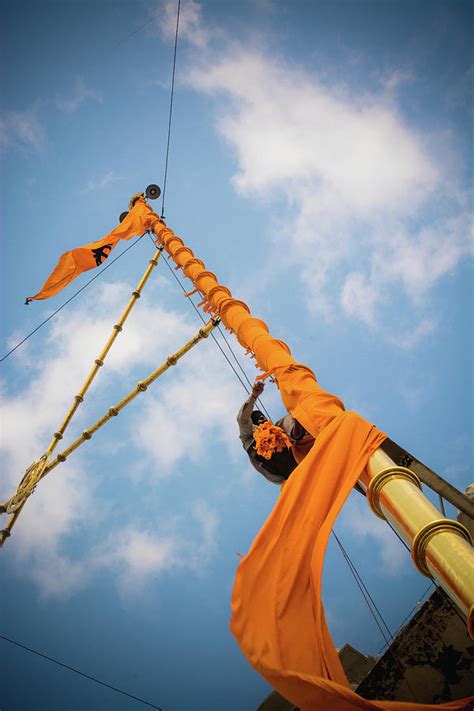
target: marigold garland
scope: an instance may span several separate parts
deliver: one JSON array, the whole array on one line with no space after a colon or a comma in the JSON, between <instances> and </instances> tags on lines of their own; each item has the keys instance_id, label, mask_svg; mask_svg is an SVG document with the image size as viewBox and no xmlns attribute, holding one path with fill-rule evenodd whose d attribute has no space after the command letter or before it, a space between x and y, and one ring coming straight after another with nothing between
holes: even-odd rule
<instances>
[{"instance_id":1,"label":"marigold garland","mask_svg":"<svg viewBox=\"0 0 474 711\"><path fill-rule=\"evenodd\" d=\"M256 428L254 432L255 446L257 453L266 459L269 460L275 451L280 452L285 448L291 448L291 443L285 432L280 428L274 425L269 421L265 421Z\"/></svg>"}]
</instances>

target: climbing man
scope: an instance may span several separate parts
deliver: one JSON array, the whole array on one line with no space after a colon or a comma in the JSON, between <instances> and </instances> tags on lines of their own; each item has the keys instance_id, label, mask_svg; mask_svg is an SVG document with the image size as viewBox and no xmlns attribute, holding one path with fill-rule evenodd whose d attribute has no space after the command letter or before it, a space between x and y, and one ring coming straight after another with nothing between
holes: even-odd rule
<instances>
[{"instance_id":1,"label":"climbing man","mask_svg":"<svg viewBox=\"0 0 474 711\"><path fill-rule=\"evenodd\" d=\"M254 404L265 388L263 382L257 380L252 389L252 393L239 410L237 417L240 432L239 436L252 464L256 470L272 483L281 485L308 453L314 444L315 439L292 415L288 414L276 422L274 427L282 431L283 437L290 446L283 446L280 451L273 451L272 455L267 459L257 452L255 432L259 426L270 422L260 410L254 410ZM366 493L357 481L353 488L366 497Z\"/></svg>"},{"instance_id":2,"label":"climbing man","mask_svg":"<svg viewBox=\"0 0 474 711\"><path fill-rule=\"evenodd\" d=\"M254 410L256 401L264 389L264 383L256 382L248 399L244 402L237 415L237 422L239 426L239 436L252 464L256 470L272 483L280 484L287 480L297 464L291 448L283 447L282 451L274 451L269 460L257 453L254 433L258 426L268 421L264 414L259 410ZM295 441L292 436L296 434L296 439L303 437L306 432L297 421L289 415L275 424L285 431L291 445Z\"/></svg>"}]
</instances>

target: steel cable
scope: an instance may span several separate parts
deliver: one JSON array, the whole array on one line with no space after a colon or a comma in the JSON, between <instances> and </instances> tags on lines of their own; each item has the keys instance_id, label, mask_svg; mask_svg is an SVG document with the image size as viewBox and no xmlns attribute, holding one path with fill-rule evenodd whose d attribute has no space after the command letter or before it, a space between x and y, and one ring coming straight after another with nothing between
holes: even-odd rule
<instances>
[{"instance_id":1,"label":"steel cable","mask_svg":"<svg viewBox=\"0 0 474 711\"><path fill-rule=\"evenodd\" d=\"M162 198L162 205L161 218L164 219L166 184L167 186L167 178L169 155L170 141L172 121L173 102L174 96L175 76L176 68L177 48L179 28L180 6L180 0L178 0L177 7L177 14L175 38L172 75L169 115L168 128L167 143L164 174Z\"/></svg>"},{"instance_id":2,"label":"steel cable","mask_svg":"<svg viewBox=\"0 0 474 711\"><path fill-rule=\"evenodd\" d=\"M148 706L159 711L163 711L163 709L143 699L112 685L109 684L93 676L83 672L75 668L36 650L20 643L4 635L0 634L0 638L20 648L54 663L94 682Z\"/></svg>"},{"instance_id":3,"label":"steel cable","mask_svg":"<svg viewBox=\"0 0 474 711\"><path fill-rule=\"evenodd\" d=\"M217 328L244 375L250 387L250 391L242 379L213 333L210 334L225 359L231 368L247 394L250 394L253 385L238 360L230 344L226 338L224 333L220 327ZM165 259L164 261L176 281L185 295L186 293L186 289L167 260ZM207 323L191 297L187 297L187 299L203 323ZM271 420L270 414L269 414L260 398L256 399L268 419ZM151 234L150 236L152 243L156 246Z\"/></svg>"}]
</instances>

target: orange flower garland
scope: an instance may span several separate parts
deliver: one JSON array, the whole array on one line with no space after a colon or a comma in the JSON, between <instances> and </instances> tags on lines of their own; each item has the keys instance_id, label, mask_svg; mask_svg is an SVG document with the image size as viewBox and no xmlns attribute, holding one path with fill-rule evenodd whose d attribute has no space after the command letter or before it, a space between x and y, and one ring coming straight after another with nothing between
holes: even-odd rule
<instances>
[{"instance_id":1,"label":"orange flower garland","mask_svg":"<svg viewBox=\"0 0 474 711\"><path fill-rule=\"evenodd\" d=\"M282 451L284 447L291 448L291 443L285 432L280 428L274 425L270 421L266 421L255 429L254 434L256 453L269 460L275 451L280 452Z\"/></svg>"}]
</instances>

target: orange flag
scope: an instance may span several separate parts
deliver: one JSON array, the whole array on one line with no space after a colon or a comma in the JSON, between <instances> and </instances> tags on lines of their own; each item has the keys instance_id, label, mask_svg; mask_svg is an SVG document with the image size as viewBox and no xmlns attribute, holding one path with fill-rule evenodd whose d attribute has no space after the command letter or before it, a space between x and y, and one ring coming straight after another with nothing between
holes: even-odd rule
<instances>
[{"instance_id":1,"label":"orange flag","mask_svg":"<svg viewBox=\"0 0 474 711\"><path fill-rule=\"evenodd\" d=\"M468 699L440 705L387 701L368 701L351 690L326 624L321 596L322 573L325 550L333 524L346 499L372 454L387 437L355 412L346 412L341 400L320 388L311 370L299 364L278 369L278 385L286 407L316 439L315 444L287 481L272 512L238 567L233 591L231 628L244 654L256 670L286 699L304 711L377 711L431 711L440 707L459 711L470 708Z\"/></svg>"},{"instance_id":2,"label":"orange flag","mask_svg":"<svg viewBox=\"0 0 474 711\"><path fill-rule=\"evenodd\" d=\"M103 239L64 253L60 258L57 265L39 292L35 296L27 297L25 304L35 300L40 300L52 297L64 288L81 273L101 265L107 258L119 240L123 239L127 240L146 231L157 217L144 199L140 197L123 221Z\"/></svg>"}]
</instances>

